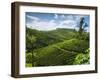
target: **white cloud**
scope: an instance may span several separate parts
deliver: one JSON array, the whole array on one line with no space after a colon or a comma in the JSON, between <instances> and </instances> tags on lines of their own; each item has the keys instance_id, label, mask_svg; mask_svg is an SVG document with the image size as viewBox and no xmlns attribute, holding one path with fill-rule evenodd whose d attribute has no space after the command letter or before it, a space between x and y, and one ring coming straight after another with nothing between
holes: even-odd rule
<instances>
[{"instance_id":1,"label":"white cloud","mask_svg":"<svg viewBox=\"0 0 100 80\"><path fill-rule=\"evenodd\" d=\"M46 21L41 21L43 20L39 21L33 21L32 23L28 23L27 26L28 27L30 27L34 29L43 30L52 30L57 28L55 26L57 25L54 20Z\"/></svg>"},{"instance_id":2,"label":"white cloud","mask_svg":"<svg viewBox=\"0 0 100 80\"><path fill-rule=\"evenodd\" d=\"M69 20L73 20L74 18L74 16L72 15L67 15L66 19L67 18Z\"/></svg>"},{"instance_id":3,"label":"white cloud","mask_svg":"<svg viewBox=\"0 0 100 80\"><path fill-rule=\"evenodd\" d=\"M90 32L90 28L88 26L87 28L86 26L85 31Z\"/></svg>"},{"instance_id":4,"label":"white cloud","mask_svg":"<svg viewBox=\"0 0 100 80\"><path fill-rule=\"evenodd\" d=\"M54 14L54 19L58 19L58 15L56 14Z\"/></svg>"},{"instance_id":5,"label":"white cloud","mask_svg":"<svg viewBox=\"0 0 100 80\"><path fill-rule=\"evenodd\" d=\"M86 17L81 15L79 16L75 16L75 20L80 21L81 16L82 17Z\"/></svg>"},{"instance_id":6,"label":"white cloud","mask_svg":"<svg viewBox=\"0 0 100 80\"><path fill-rule=\"evenodd\" d=\"M26 16L27 18L38 21L40 19L38 18L33 16L27 15Z\"/></svg>"},{"instance_id":7,"label":"white cloud","mask_svg":"<svg viewBox=\"0 0 100 80\"><path fill-rule=\"evenodd\" d=\"M43 30L47 31L48 30L53 30L57 28L65 28L74 29L76 25L76 22L72 20L66 20L62 21L58 24L57 22L56 24L56 20L45 21L39 20L41 21L34 21L31 23L27 23L27 27L30 27L34 29Z\"/></svg>"},{"instance_id":8,"label":"white cloud","mask_svg":"<svg viewBox=\"0 0 100 80\"><path fill-rule=\"evenodd\" d=\"M64 15L59 16L62 18L60 19L66 19L66 16Z\"/></svg>"},{"instance_id":9,"label":"white cloud","mask_svg":"<svg viewBox=\"0 0 100 80\"><path fill-rule=\"evenodd\" d=\"M59 25L60 26L67 26L63 28L74 28L76 25L76 21L72 20L66 20L62 21Z\"/></svg>"},{"instance_id":10,"label":"white cloud","mask_svg":"<svg viewBox=\"0 0 100 80\"><path fill-rule=\"evenodd\" d=\"M47 30L53 30L57 28L69 28L69 29L74 29L77 26L77 20L79 20L81 18L78 16L75 18L76 20L73 19L73 16L64 16L64 15L62 15L62 18L65 18L65 19L62 20L62 19L60 20L60 19L57 19L59 17L61 18L61 16L59 16L56 13L54 17L58 20L52 19L52 20L47 20L47 21L46 20L43 20L37 17L34 17L34 16L29 16L28 14L27 17L33 20L31 22L27 22L26 26L27 25L27 27L30 27L34 29L37 29L37 30L45 30L46 32ZM66 17L66 18L65 17ZM68 18L67 18L68 17Z\"/></svg>"}]
</instances>

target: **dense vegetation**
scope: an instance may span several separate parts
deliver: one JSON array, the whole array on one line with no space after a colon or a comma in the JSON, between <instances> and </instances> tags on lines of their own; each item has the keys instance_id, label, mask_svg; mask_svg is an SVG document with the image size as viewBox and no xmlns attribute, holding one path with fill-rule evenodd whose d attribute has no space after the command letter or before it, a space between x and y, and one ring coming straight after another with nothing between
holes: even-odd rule
<instances>
[{"instance_id":1,"label":"dense vegetation","mask_svg":"<svg viewBox=\"0 0 100 80\"><path fill-rule=\"evenodd\" d=\"M79 31L77 31L73 29L57 28L56 30L48 31L41 31L34 29L33 29L26 27L26 67L39 66L49 66L66 65L74 65L89 64L89 32L85 32L81 26L80 24ZM81 20L80 23L81 24L82 24Z\"/></svg>"}]
</instances>

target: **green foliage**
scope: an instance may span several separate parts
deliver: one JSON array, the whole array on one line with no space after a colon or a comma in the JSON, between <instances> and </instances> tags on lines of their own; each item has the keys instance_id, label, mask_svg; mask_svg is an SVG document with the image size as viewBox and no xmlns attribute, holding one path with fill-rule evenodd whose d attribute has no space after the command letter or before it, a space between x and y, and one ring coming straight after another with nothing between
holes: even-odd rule
<instances>
[{"instance_id":1,"label":"green foliage","mask_svg":"<svg viewBox=\"0 0 100 80\"><path fill-rule=\"evenodd\" d=\"M33 35L28 31L26 35L26 50L29 51L33 51L34 46L35 48L34 44L36 41L36 37ZM28 34L28 32L29 32L29 33Z\"/></svg>"},{"instance_id":2,"label":"green foliage","mask_svg":"<svg viewBox=\"0 0 100 80\"><path fill-rule=\"evenodd\" d=\"M89 53L89 49L88 49L83 53L78 53L78 54L75 59L74 64L89 64L90 63L89 59L90 61Z\"/></svg>"},{"instance_id":3,"label":"green foliage","mask_svg":"<svg viewBox=\"0 0 100 80\"><path fill-rule=\"evenodd\" d=\"M30 63L26 63L26 67L32 67L32 64Z\"/></svg>"},{"instance_id":4,"label":"green foliage","mask_svg":"<svg viewBox=\"0 0 100 80\"><path fill-rule=\"evenodd\" d=\"M32 54L30 53L26 53L26 63L32 63Z\"/></svg>"},{"instance_id":5,"label":"green foliage","mask_svg":"<svg viewBox=\"0 0 100 80\"><path fill-rule=\"evenodd\" d=\"M47 32L51 35L55 37L59 37L57 38L61 40L65 40L72 39L75 35L75 33L73 29L68 29L58 28L55 30Z\"/></svg>"},{"instance_id":6,"label":"green foliage","mask_svg":"<svg viewBox=\"0 0 100 80\"><path fill-rule=\"evenodd\" d=\"M45 47L35 50L36 56L37 54L37 59L36 63L38 63L35 65L40 66L46 66L61 65L72 65L75 57L76 57L78 51L79 52L84 52L84 49L85 51L87 47L88 49L88 43L86 43L83 45L81 44L85 41L82 40L80 41L76 39L71 39L73 40L66 40L66 41L55 44Z\"/></svg>"},{"instance_id":7,"label":"green foliage","mask_svg":"<svg viewBox=\"0 0 100 80\"><path fill-rule=\"evenodd\" d=\"M57 46L59 46L64 49L66 50L78 52L84 52L84 50L86 50L89 46L89 42L88 42L84 40L75 39L71 39L66 41L65 41L61 43L58 43Z\"/></svg>"},{"instance_id":8,"label":"green foliage","mask_svg":"<svg viewBox=\"0 0 100 80\"><path fill-rule=\"evenodd\" d=\"M72 29L65 29L59 28L55 30L49 31L39 31L34 29L26 28L26 67L35 66L47 66L64 65L72 65L89 63L89 51L86 50L89 48L89 33L86 32L82 33L82 36L78 35L77 36L78 32Z\"/></svg>"},{"instance_id":9,"label":"green foliage","mask_svg":"<svg viewBox=\"0 0 100 80\"><path fill-rule=\"evenodd\" d=\"M80 18L79 29L79 35L80 35L84 32L86 27L88 26L86 22L85 23L85 18L83 17Z\"/></svg>"},{"instance_id":10,"label":"green foliage","mask_svg":"<svg viewBox=\"0 0 100 80\"><path fill-rule=\"evenodd\" d=\"M67 40L73 38L73 36L75 36L74 30L70 29L59 29L59 28L55 30L51 31L39 31L34 29L26 28L26 47L28 51L30 51L33 45L35 49L36 49L47 46L53 44L61 42L67 39ZM33 36L33 43L31 43L31 39ZM35 38L35 42L34 40Z\"/></svg>"},{"instance_id":11,"label":"green foliage","mask_svg":"<svg viewBox=\"0 0 100 80\"><path fill-rule=\"evenodd\" d=\"M81 36L79 33L76 33L75 37L78 39L82 40L86 40L89 41L89 33L87 32L88 33L84 32L82 34L81 32Z\"/></svg>"}]
</instances>

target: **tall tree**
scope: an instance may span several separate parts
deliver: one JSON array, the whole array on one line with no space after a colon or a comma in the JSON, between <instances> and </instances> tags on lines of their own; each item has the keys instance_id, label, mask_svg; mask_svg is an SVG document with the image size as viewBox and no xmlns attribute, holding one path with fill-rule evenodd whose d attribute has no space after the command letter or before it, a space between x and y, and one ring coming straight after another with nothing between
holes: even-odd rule
<instances>
[{"instance_id":1,"label":"tall tree","mask_svg":"<svg viewBox=\"0 0 100 80\"><path fill-rule=\"evenodd\" d=\"M31 47L32 59L32 66L35 66L34 61L35 55L33 51L34 49L34 43L36 42L36 38L34 36L30 36L32 37L29 37L29 42L30 40Z\"/></svg>"},{"instance_id":2,"label":"tall tree","mask_svg":"<svg viewBox=\"0 0 100 80\"><path fill-rule=\"evenodd\" d=\"M35 55L33 51L34 49L34 44L36 41L36 37L34 35L30 35L29 32L27 32L26 37L26 46L27 44L26 49L27 47L32 54L32 66L34 66L34 59Z\"/></svg>"},{"instance_id":3,"label":"tall tree","mask_svg":"<svg viewBox=\"0 0 100 80\"><path fill-rule=\"evenodd\" d=\"M84 29L88 26L86 22L85 23L85 18L83 17L80 18L79 29L79 34L82 35L82 33L86 30Z\"/></svg>"}]
</instances>

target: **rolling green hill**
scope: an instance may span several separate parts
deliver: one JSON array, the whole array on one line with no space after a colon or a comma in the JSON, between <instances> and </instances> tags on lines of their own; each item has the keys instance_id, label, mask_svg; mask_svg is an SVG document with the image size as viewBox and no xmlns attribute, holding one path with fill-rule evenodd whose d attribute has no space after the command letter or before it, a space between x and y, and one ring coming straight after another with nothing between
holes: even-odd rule
<instances>
[{"instance_id":1,"label":"rolling green hill","mask_svg":"<svg viewBox=\"0 0 100 80\"><path fill-rule=\"evenodd\" d=\"M56 44L50 45L46 47L41 48L34 51L36 58L36 60L35 60L37 64L37 66L45 66L60 65L69 65L73 64L74 59L78 53L79 53L83 52L84 54L84 52L88 47L88 41L86 44L85 41L83 40L80 41L76 39L72 39L70 40L66 40L63 42L61 42ZM85 43L84 45L80 44L82 43Z\"/></svg>"},{"instance_id":2,"label":"rolling green hill","mask_svg":"<svg viewBox=\"0 0 100 80\"><path fill-rule=\"evenodd\" d=\"M66 65L71 65L82 64L89 63L89 52L86 52L87 49L89 49L89 43L88 39L78 38L76 37L78 32L72 29L69 29L59 28L55 30L49 31L39 31L34 29L26 28L26 35L28 35L28 37L26 37L26 45L27 43L26 48L26 67L32 67L32 63L34 67L35 66L49 66ZM34 41L35 42L31 44L28 40L30 36L31 37L32 37ZM87 57L83 59L80 59L78 58L83 56ZM84 33L86 34L83 36L81 37L85 37L88 36L88 33ZM28 45L29 43L29 47ZM33 54L33 58L32 56Z\"/></svg>"},{"instance_id":3,"label":"rolling green hill","mask_svg":"<svg viewBox=\"0 0 100 80\"><path fill-rule=\"evenodd\" d=\"M28 33L28 36L34 36L36 38L36 42L34 43L34 47L37 48L45 47L46 46L60 42L62 42L62 41L70 39L74 37L76 33L73 29L62 29L58 28L58 29L50 31L39 31L34 29L26 28L26 36ZM29 48L26 44L27 51L29 49L30 51L30 46ZM28 40L27 37L26 40ZM27 43L27 42L26 41L26 43Z\"/></svg>"}]
</instances>

